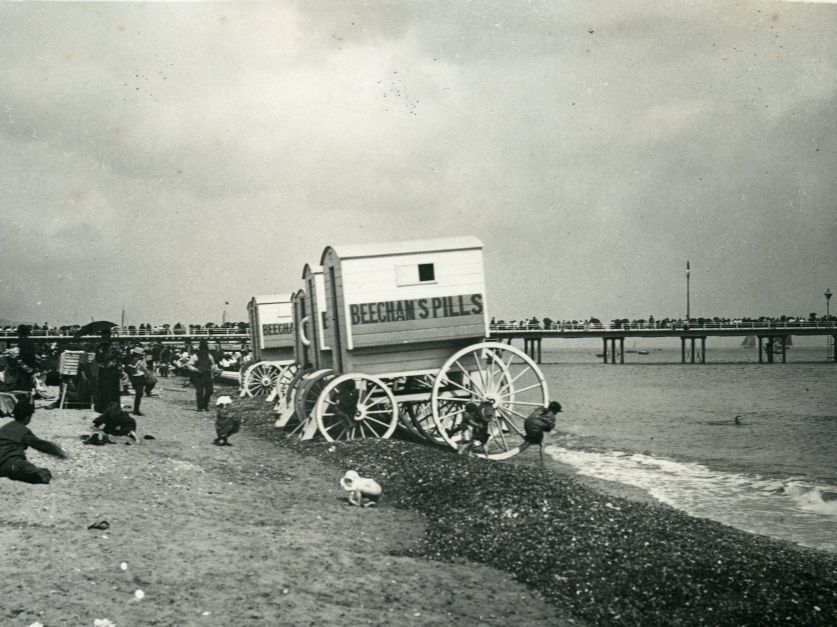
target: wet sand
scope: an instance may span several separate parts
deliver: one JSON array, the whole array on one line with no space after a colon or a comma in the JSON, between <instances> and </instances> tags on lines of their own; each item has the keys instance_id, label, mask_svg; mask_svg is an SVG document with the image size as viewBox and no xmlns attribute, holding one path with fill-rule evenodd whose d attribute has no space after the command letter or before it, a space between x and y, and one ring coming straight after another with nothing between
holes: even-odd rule
<instances>
[{"instance_id":1,"label":"wet sand","mask_svg":"<svg viewBox=\"0 0 837 627\"><path fill-rule=\"evenodd\" d=\"M398 508L388 499L377 509L349 508L337 483L343 469L277 444L252 422L232 440L234 447L212 446L214 413L196 413L192 390L182 386L180 379L162 380L160 398L143 399L141 433L157 438L134 445L83 446L79 436L88 433L93 410L37 410L31 427L38 436L55 441L72 455L69 460L59 460L28 450L29 459L54 471L53 484L34 487L0 478L0 549L3 555L0 577L0 625L25 627L38 620L47 627L90 625L98 618L108 618L117 625L213 625L495 624L579 624L508 573L463 558L447 564L410 554L410 548L420 544L427 530L426 520L415 510ZM267 405L257 399L238 404L267 419ZM107 519L108 530L87 530L88 525Z\"/></svg>"}]
</instances>

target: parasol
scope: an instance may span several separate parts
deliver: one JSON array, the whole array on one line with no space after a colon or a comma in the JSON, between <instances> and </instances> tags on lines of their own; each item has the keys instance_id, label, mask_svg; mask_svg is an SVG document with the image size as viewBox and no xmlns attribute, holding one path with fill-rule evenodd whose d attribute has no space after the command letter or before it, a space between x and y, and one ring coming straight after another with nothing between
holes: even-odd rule
<instances>
[{"instance_id":1,"label":"parasol","mask_svg":"<svg viewBox=\"0 0 837 627\"><path fill-rule=\"evenodd\" d=\"M75 332L74 336L79 337L99 334L105 330L111 330L119 325L112 322L104 320L89 322Z\"/></svg>"}]
</instances>

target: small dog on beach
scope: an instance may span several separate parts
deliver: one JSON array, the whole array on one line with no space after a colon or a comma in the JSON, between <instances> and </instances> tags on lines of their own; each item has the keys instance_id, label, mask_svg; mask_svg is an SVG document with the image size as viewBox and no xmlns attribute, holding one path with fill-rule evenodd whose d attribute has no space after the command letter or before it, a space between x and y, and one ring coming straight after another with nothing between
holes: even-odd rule
<instances>
[{"instance_id":1,"label":"small dog on beach","mask_svg":"<svg viewBox=\"0 0 837 627\"><path fill-rule=\"evenodd\" d=\"M348 499L349 504L361 507L371 507L376 505L379 500L382 493L382 488L375 480L368 478L360 477L358 473L353 470L348 470L340 480L340 484L342 488L350 493Z\"/></svg>"}]
</instances>

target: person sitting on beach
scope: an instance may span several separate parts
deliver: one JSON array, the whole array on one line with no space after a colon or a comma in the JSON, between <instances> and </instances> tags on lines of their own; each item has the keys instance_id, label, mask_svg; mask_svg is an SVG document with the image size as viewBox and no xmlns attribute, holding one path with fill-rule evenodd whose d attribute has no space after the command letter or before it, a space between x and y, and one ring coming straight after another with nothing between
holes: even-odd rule
<instances>
[{"instance_id":1,"label":"person sitting on beach","mask_svg":"<svg viewBox=\"0 0 837 627\"><path fill-rule=\"evenodd\" d=\"M521 453L533 444L538 445L540 454L540 465L544 466L543 453L543 445L544 433L551 431L555 427L556 415L562 411L561 403L555 401L551 401L546 408L538 407L524 420L524 442L520 445L519 450Z\"/></svg>"},{"instance_id":2,"label":"person sitting on beach","mask_svg":"<svg viewBox=\"0 0 837 627\"><path fill-rule=\"evenodd\" d=\"M233 446L228 441L228 437L236 433L240 430L241 422L239 417L231 411L232 399L228 396L220 396L216 402L216 418L215 422L216 436L213 442L216 446Z\"/></svg>"},{"instance_id":3,"label":"person sitting on beach","mask_svg":"<svg viewBox=\"0 0 837 627\"><path fill-rule=\"evenodd\" d=\"M27 400L19 400L13 410L13 419L0 428L0 476L14 480L34 484L49 484L52 478L51 470L37 467L26 459L25 452L27 447L64 459L69 456L56 444L36 437L28 427L34 413L35 407Z\"/></svg>"},{"instance_id":4,"label":"person sitting on beach","mask_svg":"<svg viewBox=\"0 0 837 627\"><path fill-rule=\"evenodd\" d=\"M126 436L135 441L137 440L136 432L137 428L136 420L129 415L121 406L118 402L114 401L105 412L93 420L93 426L108 435L119 436Z\"/></svg>"},{"instance_id":5,"label":"person sitting on beach","mask_svg":"<svg viewBox=\"0 0 837 627\"><path fill-rule=\"evenodd\" d=\"M481 447L484 451L490 437L489 426L495 418L495 410L492 404L484 400L480 405L470 402L465 404L462 421L457 425L447 431L448 437L466 429L470 429L470 438L463 439L458 443L457 452L461 455L467 455L474 447Z\"/></svg>"},{"instance_id":6,"label":"person sitting on beach","mask_svg":"<svg viewBox=\"0 0 837 627\"><path fill-rule=\"evenodd\" d=\"M349 504L361 507L368 507L375 506L379 500L382 493L382 488L375 480L368 478L360 477L358 473L353 470L348 470L340 480L340 484L343 489L350 492L348 499Z\"/></svg>"}]
</instances>

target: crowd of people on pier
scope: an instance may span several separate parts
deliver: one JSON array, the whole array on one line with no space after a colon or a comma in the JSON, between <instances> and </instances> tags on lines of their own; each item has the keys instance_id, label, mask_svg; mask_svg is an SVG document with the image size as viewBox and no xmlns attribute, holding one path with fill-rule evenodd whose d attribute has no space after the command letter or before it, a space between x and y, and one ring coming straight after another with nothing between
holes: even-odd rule
<instances>
[{"instance_id":1,"label":"crowd of people on pier","mask_svg":"<svg viewBox=\"0 0 837 627\"><path fill-rule=\"evenodd\" d=\"M620 318L605 322L593 317L582 320L554 320L548 317L541 319L534 317L504 321L492 317L489 328L497 330L592 330L605 328L642 329L674 329L702 327L757 326L803 326L812 324L837 323L837 316L822 316L812 313L807 316L751 317L730 318L726 317L663 318L657 320L653 315L645 319L636 319Z\"/></svg>"},{"instance_id":2,"label":"crowd of people on pier","mask_svg":"<svg viewBox=\"0 0 837 627\"><path fill-rule=\"evenodd\" d=\"M239 333L249 333L249 322L226 322L222 324L217 324L210 322L203 324L183 324L179 322L174 324L167 324L153 325L149 323L142 323L138 325L127 325L118 329L120 335L139 336L157 336L205 333L209 335L234 332ZM66 325L56 326L46 322L27 324L32 336L72 337L81 329L83 325ZM0 326L0 337L7 336L14 336L19 325L7 324Z\"/></svg>"}]
</instances>

